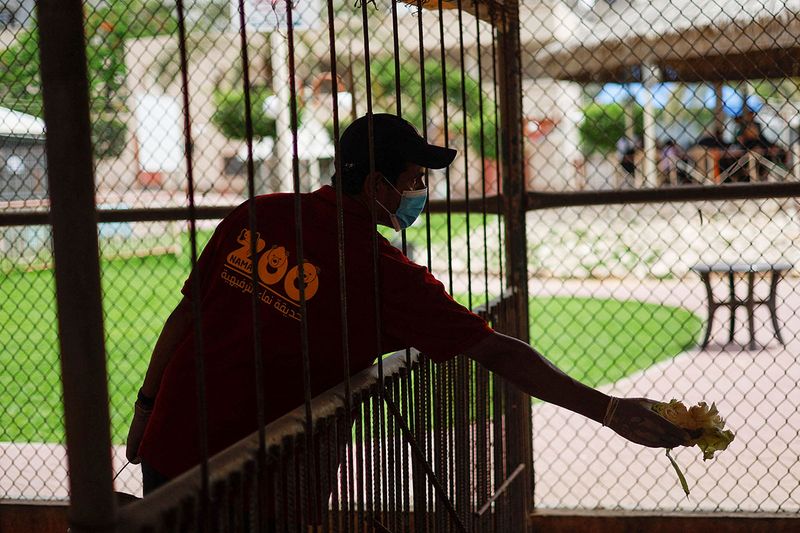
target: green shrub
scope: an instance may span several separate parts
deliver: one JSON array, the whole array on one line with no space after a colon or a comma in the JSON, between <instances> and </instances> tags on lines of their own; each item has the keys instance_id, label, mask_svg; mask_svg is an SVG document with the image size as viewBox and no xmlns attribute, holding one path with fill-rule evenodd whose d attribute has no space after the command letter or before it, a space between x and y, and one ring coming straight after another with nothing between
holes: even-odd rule
<instances>
[{"instance_id":1,"label":"green shrub","mask_svg":"<svg viewBox=\"0 0 800 533\"><path fill-rule=\"evenodd\" d=\"M227 138L243 140L247 138L245 123L245 96L243 88L234 88L229 90L223 90L219 89L214 92L213 99L216 108L211 120ZM250 89L251 109L251 114L253 129L253 138L260 139L267 137L274 137L276 133L275 119L267 116L264 110L264 104L267 98L273 93L268 87L254 87Z\"/></svg>"},{"instance_id":2,"label":"green shrub","mask_svg":"<svg viewBox=\"0 0 800 533\"><path fill-rule=\"evenodd\" d=\"M579 128L580 141L583 150L587 153L597 152L602 153L614 152L617 140L625 134L625 109L622 104L615 103L607 104L592 103L583 109L584 119ZM643 108L637 104L633 106L634 128L635 133L641 135L643 131Z\"/></svg>"}]
</instances>

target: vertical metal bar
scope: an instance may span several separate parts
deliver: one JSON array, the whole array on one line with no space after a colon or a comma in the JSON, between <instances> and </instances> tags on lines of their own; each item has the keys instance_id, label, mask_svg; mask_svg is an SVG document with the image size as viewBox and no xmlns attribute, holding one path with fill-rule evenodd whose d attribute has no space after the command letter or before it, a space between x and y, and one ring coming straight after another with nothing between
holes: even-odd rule
<instances>
[{"instance_id":1,"label":"vertical metal bar","mask_svg":"<svg viewBox=\"0 0 800 533\"><path fill-rule=\"evenodd\" d=\"M351 517L353 509L353 459L352 444L353 440L352 419L352 415L345 414L338 422L337 429L337 441L339 445L344 447L344 458L341 467L340 513L342 518L342 530L346 532L351 531Z\"/></svg>"},{"instance_id":2,"label":"vertical metal bar","mask_svg":"<svg viewBox=\"0 0 800 533\"><path fill-rule=\"evenodd\" d=\"M385 454L385 461L383 465L386 469L384 472L384 500L383 507L385 519L384 524L391 527L393 530L397 530L397 525L394 521L396 510L396 503L395 496L400 493L395 489L399 482L399 477L396 477L398 458L396 454L395 443L395 438L397 434L394 427L394 421L393 417L388 417L384 422L386 429L386 440L383 445L383 449ZM397 390L396 386L397 380L397 376L391 376L387 391L390 397L397 405Z\"/></svg>"},{"instance_id":3,"label":"vertical metal bar","mask_svg":"<svg viewBox=\"0 0 800 533\"><path fill-rule=\"evenodd\" d=\"M466 361L460 355L454 362L454 383L452 403L454 407L454 415L451 428L455 447L453 456L456 469L451 476L452 482L455 486L455 504L463 521L468 523L471 480L469 474L470 456L469 435L469 405L468 384L466 372ZM468 308L473 309L470 225L470 211L469 207L470 189L468 119L468 104L466 94L466 77L465 66L463 14L462 0L457 0L458 33L459 37L460 81L464 154L464 191L466 208L465 213L467 293Z\"/></svg>"},{"instance_id":4,"label":"vertical metal bar","mask_svg":"<svg viewBox=\"0 0 800 533\"><path fill-rule=\"evenodd\" d=\"M420 356L415 367L409 366L409 381L407 385L408 412L414 415L409 417L416 439L426 456L426 460L431 463L430 428L426 414L427 407L426 396L426 379L425 360L424 356ZM418 461L411 461L414 507L414 518L413 523L415 532L427 531L427 500L425 493L428 485L425 481L423 469L418 465ZM417 0L417 37L419 53L420 77L420 94L419 99L421 107L422 135L427 141L428 136L427 123L427 94L425 68L425 55L423 21L423 0ZM425 210L426 230L426 257L428 270L432 270L431 227L430 202L426 202ZM426 183L431 190L430 176L426 168ZM406 452L408 448L404 447L404 457L407 457ZM410 364L410 354L407 354L407 360Z\"/></svg>"},{"instance_id":5,"label":"vertical metal bar","mask_svg":"<svg viewBox=\"0 0 800 533\"><path fill-rule=\"evenodd\" d=\"M225 486L224 483L216 483L211 489L212 495L209 502L209 530L217 532L221 530L221 527L224 522L226 505L223 504Z\"/></svg>"},{"instance_id":6,"label":"vertical metal bar","mask_svg":"<svg viewBox=\"0 0 800 533\"><path fill-rule=\"evenodd\" d=\"M287 442L285 438L276 453L277 459L277 465L273 486L275 502L275 521L277 531L283 533L287 530L288 514L288 502L292 496L290 493L289 484L288 468L291 466L288 459L289 455L287 451Z\"/></svg>"},{"instance_id":7,"label":"vertical metal bar","mask_svg":"<svg viewBox=\"0 0 800 533\"><path fill-rule=\"evenodd\" d=\"M487 410L485 418L483 435L486 448L478 448L487 450L481 455L485 460L485 466L477 465L484 477L478 476L478 494L488 497L492 490L492 459L494 451L494 465L496 469L498 452L502 448L498 438L496 421L500 419L501 411L493 406L493 399L497 397L497 388L492 386L496 382L489 372L484 372L486 383L486 396L485 403ZM497 12L493 1L489 6L489 15L491 20L492 94L494 101L493 105L494 117L494 140L496 193L499 198L501 193L500 152L500 140L497 91L498 80L497 67ZM503 302L505 281L503 269L503 215L497 214L497 223L498 257L500 279L500 302ZM494 525L494 513L490 513L478 524L481 529L499 531L489 526ZM484 263L486 271L485 281L486 285L486 309L488 313L493 314L489 306L488 263ZM478 62L480 66L480 33L478 29ZM481 143L483 142L483 111L481 111ZM479 104L483 106L483 91ZM480 26L480 21L476 16L476 25ZM483 158L484 145L481 144L481 152ZM488 246L484 242L484 250L488 250ZM493 326L498 327L495 319ZM482 88L484 83L478 83ZM484 194L486 188L484 181ZM486 232L484 226L484 237Z\"/></svg>"},{"instance_id":8,"label":"vertical metal bar","mask_svg":"<svg viewBox=\"0 0 800 533\"><path fill-rule=\"evenodd\" d=\"M392 524L395 531L407 531L402 518L405 513L403 502L407 487L407 471L404 464L403 445L397 424L393 420L392 425L392 434L394 450L395 474L396 486L394 502L394 509L396 516ZM393 401L399 406L404 419L408 422L409 419L408 414L404 409L402 386L405 380L404 375L400 371L394 390Z\"/></svg>"},{"instance_id":9,"label":"vertical metal bar","mask_svg":"<svg viewBox=\"0 0 800 533\"><path fill-rule=\"evenodd\" d=\"M231 475L229 482L230 489L229 494L229 501L230 509L227 530L231 532L246 531L243 519L244 513L243 504L245 500L244 481L245 477L241 471Z\"/></svg>"},{"instance_id":10,"label":"vertical metal bar","mask_svg":"<svg viewBox=\"0 0 800 533\"><path fill-rule=\"evenodd\" d=\"M330 510L331 532L338 533L341 531L341 516L344 509L340 480L344 478L345 460L343 460L344 454L339 453L346 441L342 441L341 426L345 415L342 409L331 422L330 431L332 445L328 451L329 459L331 494L331 503Z\"/></svg>"},{"instance_id":11,"label":"vertical metal bar","mask_svg":"<svg viewBox=\"0 0 800 533\"><path fill-rule=\"evenodd\" d=\"M357 508L356 528L360 528L364 522L365 516L365 487L364 446L365 440L363 431L364 411L365 400L360 392L356 397L357 409L355 425L356 429L356 440L354 445L356 446L356 478L357 490L354 503L356 504Z\"/></svg>"},{"instance_id":12,"label":"vertical metal bar","mask_svg":"<svg viewBox=\"0 0 800 533\"><path fill-rule=\"evenodd\" d=\"M489 269L488 260L487 208L486 195L486 153L485 138L483 78L482 52L481 33L481 19L475 16L475 27L477 58L478 82L478 101L479 133L480 137L479 146L479 150L481 166L481 203L482 225L483 248L484 292L484 306L488 313L490 298L488 276ZM478 0L472 0L472 4L476 14L479 8Z\"/></svg>"},{"instance_id":13,"label":"vertical metal bar","mask_svg":"<svg viewBox=\"0 0 800 533\"><path fill-rule=\"evenodd\" d=\"M308 321L305 278L304 243L302 216L301 188L299 172L298 141L298 116L295 57L293 13L293 0L286 0L286 28L287 34L290 99L289 103L290 113L290 124L292 135L292 171L294 198L295 238L296 242L298 277L301 317L301 350L303 366L305 421L305 433L306 443L304 449L307 458L303 463L306 484L303 488L308 489L308 502L310 509L316 509L319 496L316 492L315 474L317 469L313 449L313 429L311 405L312 394L311 385L311 370L308 337ZM301 518L307 518L304 513ZM301 495L301 501L305 499Z\"/></svg>"},{"instance_id":14,"label":"vertical metal bar","mask_svg":"<svg viewBox=\"0 0 800 533\"><path fill-rule=\"evenodd\" d=\"M463 521L468 522L470 514L470 505L472 488L472 479L470 475L471 444L470 439L470 387L468 375L468 360L462 356L458 356L455 362L457 374L457 378L454 402L456 406L455 435L456 433L456 460L457 468L455 477L456 489L456 503Z\"/></svg>"},{"instance_id":15,"label":"vertical metal bar","mask_svg":"<svg viewBox=\"0 0 800 533\"><path fill-rule=\"evenodd\" d=\"M198 410L197 419L201 460L201 486L199 508L199 529L203 531L208 520L210 493L209 489L207 407L200 302L201 295L200 284L200 276L194 275L192 279L191 293L194 343L195 379ZM177 0L176 5L178 24L179 51L181 72L181 88L183 104L184 136L187 182L187 192L189 205L191 258L192 272L196 269L198 254L196 222L197 218L194 198L193 153L193 135L192 137L188 67L188 56L184 5L183 0Z\"/></svg>"},{"instance_id":16,"label":"vertical metal bar","mask_svg":"<svg viewBox=\"0 0 800 533\"><path fill-rule=\"evenodd\" d=\"M286 526L288 531L299 531L298 502L303 498L299 491L297 474L298 470L298 458L296 440L293 436L283 440L286 448L286 454L282 457L285 462L286 482Z\"/></svg>"},{"instance_id":17,"label":"vertical metal bar","mask_svg":"<svg viewBox=\"0 0 800 533\"><path fill-rule=\"evenodd\" d=\"M241 514L237 526L239 531L254 531L255 512L254 505L256 489L255 484L256 484L254 470L253 468L246 468L243 473L241 480L241 500L239 510Z\"/></svg>"},{"instance_id":18,"label":"vertical metal bar","mask_svg":"<svg viewBox=\"0 0 800 533\"><path fill-rule=\"evenodd\" d=\"M397 116L402 117L402 96L400 78L401 74L400 69L400 52L398 30L397 7L397 0L392 0L391 3L393 35L392 36L394 64L395 90L395 109ZM407 233L405 227L401 232L401 249L403 253L407 255ZM407 348L406 352L409 354L410 352Z\"/></svg>"},{"instance_id":19,"label":"vertical metal bar","mask_svg":"<svg viewBox=\"0 0 800 533\"><path fill-rule=\"evenodd\" d=\"M487 409L487 403L489 399L489 374L481 365L476 365L476 413L475 422L477 431L475 440L476 458L476 505L481 507L488 498L490 493L489 484L490 474L489 470L490 466L489 455L490 446L489 433L489 425ZM485 517L481 517L476 525L479 532L487 529L488 521Z\"/></svg>"},{"instance_id":20,"label":"vertical metal bar","mask_svg":"<svg viewBox=\"0 0 800 533\"><path fill-rule=\"evenodd\" d=\"M338 97L338 60L336 52L336 42L335 19L333 0L327 0L328 30L330 58L333 124L337 219L337 243L339 274L340 304L340 325L342 348L345 410L343 416L345 428L338 428L337 436L341 438L347 437L341 475L343 502L352 501L352 497L348 499L346 495L351 494L353 484L352 471L352 448L349 444L352 440L352 392L350 378L349 330L348 325L347 286L345 251L343 195L340 149L339 141L340 133ZM345 527L349 527L349 507L342 505L340 510L345 511ZM338 444L335 449L337 454L337 462L340 458Z\"/></svg>"},{"instance_id":21,"label":"vertical metal bar","mask_svg":"<svg viewBox=\"0 0 800 533\"><path fill-rule=\"evenodd\" d=\"M410 531L411 529L408 515L411 511L410 492L410 466L407 460L407 450L401 441L398 445L398 451L401 457L400 464L402 475L402 492L401 503L398 508L400 512L400 520L399 531ZM413 420L413 411L410 407L409 392L413 385L411 367L407 366L401 370L400 392L399 390L401 410L413 434L417 435L412 424Z\"/></svg>"},{"instance_id":22,"label":"vertical metal bar","mask_svg":"<svg viewBox=\"0 0 800 533\"><path fill-rule=\"evenodd\" d=\"M735 335L736 315L737 302L734 271L731 269L727 274L728 279L729 297L730 318L729 323L729 343L733 343Z\"/></svg>"},{"instance_id":23,"label":"vertical metal bar","mask_svg":"<svg viewBox=\"0 0 800 533\"><path fill-rule=\"evenodd\" d=\"M438 3L439 26L440 63L441 69L443 126L444 142L444 147L449 147L449 130L448 95L446 53L446 49L444 37L443 7L441 2ZM447 254L448 262L448 291L452 295L454 286L452 262L452 229L450 175L449 167L445 167L446 199Z\"/></svg>"},{"instance_id":24,"label":"vertical metal bar","mask_svg":"<svg viewBox=\"0 0 800 533\"><path fill-rule=\"evenodd\" d=\"M474 520L473 519L474 513L477 508L476 502L477 478L475 465L477 460L478 452L475 447L476 443L476 409L475 401L477 397L477 391L474 380L474 363L469 359L465 358L465 392L467 400L466 408L467 424L465 431L465 443L467 454L465 473L468 484L464 506L464 520L469 528L473 529Z\"/></svg>"},{"instance_id":25,"label":"vertical metal bar","mask_svg":"<svg viewBox=\"0 0 800 533\"><path fill-rule=\"evenodd\" d=\"M373 472L375 472L373 489L374 513L373 520L377 519L383 522L382 518L384 501L383 500L382 487L384 474L383 461L384 457L382 448L384 440L385 430L384 418L379 417L379 413L383 411L380 397L384 390L382 381L381 384L373 388L371 401L372 405L372 419L371 423L373 427L372 442Z\"/></svg>"},{"instance_id":26,"label":"vertical metal bar","mask_svg":"<svg viewBox=\"0 0 800 533\"><path fill-rule=\"evenodd\" d=\"M434 458L438 452L436 444L437 437L436 435L438 422L436 418L436 397L438 374L443 369L438 367L426 357L423 363L425 368L426 382L425 399L426 405L425 412L429 454L428 463L433 471ZM426 531L437 531L436 517L437 513L437 505L441 505L446 496L446 490L442 482L441 489L437 495L433 481L429 480L426 484L427 490L426 498L428 505L428 511L426 515ZM442 480L446 479L442 473Z\"/></svg>"},{"instance_id":27,"label":"vertical metal bar","mask_svg":"<svg viewBox=\"0 0 800 533\"><path fill-rule=\"evenodd\" d=\"M334 442L333 436L330 430L330 419L326 418L318 423L315 433L317 436L314 453L317 458L317 463L319 466L319 471L317 477L318 486L317 490L320 495L319 508L316 514L320 518L318 529L321 524L321 533L329 533L329 523L328 502L333 485L330 474L331 470L331 459L329 451Z\"/></svg>"},{"instance_id":28,"label":"vertical metal bar","mask_svg":"<svg viewBox=\"0 0 800 533\"><path fill-rule=\"evenodd\" d=\"M262 332L260 314L260 303L258 295L259 282L257 270L255 266L258 258L258 228L255 185L255 172L253 154L253 128L249 70L250 64L247 43L247 33L244 0L238 0L240 49L243 77L243 89L245 108L244 112L247 154L247 184L249 204L248 209L248 221L251 237L250 241L251 281L253 289L251 293L251 305L253 336L253 359L256 389L256 419L259 447L256 463L256 474L259 479L257 486L262 489L267 488L264 481L266 452L265 445L265 432L266 418L265 411L264 374L262 348ZM263 530L265 497L262 490L257 498L258 504L255 515L257 531Z\"/></svg>"},{"instance_id":29,"label":"vertical metal bar","mask_svg":"<svg viewBox=\"0 0 800 533\"><path fill-rule=\"evenodd\" d=\"M492 29L491 35L492 79L492 83L494 106L494 150L498 158L495 162L496 184L496 192L499 198L502 192L502 175L499 161L501 153L500 144L500 124L498 111L499 107L498 88L499 83L498 64L497 37L499 33L497 29L498 23L496 7L493 1L489 6ZM497 216L498 243L499 247L498 253L500 288L500 301L504 301L505 285L505 277L503 243L505 214Z\"/></svg>"},{"instance_id":30,"label":"vertical metal bar","mask_svg":"<svg viewBox=\"0 0 800 533\"><path fill-rule=\"evenodd\" d=\"M314 488L310 486L310 479L308 475L309 469L309 460L313 455L313 451L306 448L308 441L307 435L303 435L303 438L299 436L296 438L295 453L297 464L298 488L298 514L297 527L302 533L314 523L316 509L311 500L311 495L314 491Z\"/></svg>"},{"instance_id":31,"label":"vertical metal bar","mask_svg":"<svg viewBox=\"0 0 800 533\"><path fill-rule=\"evenodd\" d=\"M395 476L397 466L396 461L399 458L394 455L395 443L400 444L395 439L398 435L390 416L390 423L384 441L388 446L388 461L395 461L395 469L390 464L384 464L388 469L388 475L384 485L384 493L387 499L385 505L387 506L386 511L395 518L397 510L395 498L389 498L390 490L392 495L400 495L394 484L400 482L399 476ZM402 100L400 62L400 51L398 29L397 6L397 0L392 0L391 4L392 16L392 39L394 59L396 114L402 117ZM407 236L406 230L401 230L401 249L404 255L408 255ZM406 359L410 360L410 349L406 347ZM397 522L390 522L393 529L397 530ZM392 399L396 402L396 394L392 394ZM393 377L393 383L397 384L397 379Z\"/></svg>"},{"instance_id":32,"label":"vertical metal bar","mask_svg":"<svg viewBox=\"0 0 800 533\"><path fill-rule=\"evenodd\" d=\"M510 0L504 3L502 30L498 33L500 78L501 129L504 133L502 145L506 224L507 281L514 295L514 320L513 335L529 343L528 291L526 227L526 186L523 168L524 163L522 139L521 76L519 58L521 54L518 0ZM516 487L522 489L512 491L511 529L515 531L527 531L527 518L530 507L530 495L532 491L532 438L530 397L509 386L507 391L505 416L507 420L508 466L505 471L506 476L522 462L526 465L528 483L516 482Z\"/></svg>"},{"instance_id":33,"label":"vertical metal bar","mask_svg":"<svg viewBox=\"0 0 800 533\"><path fill-rule=\"evenodd\" d=\"M526 187L523 169L524 162L522 141L521 76L516 58L522 53L519 38L518 0L509 0L505 5L502 29L498 33L499 52L498 57L499 68L498 91L500 100L502 141L502 169L506 222L505 231L506 235L507 281L508 286L516 296L516 319L512 333L525 342L529 342L528 325L527 251L525 225L526 205Z\"/></svg>"},{"instance_id":34,"label":"vertical metal bar","mask_svg":"<svg viewBox=\"0 0 800 533\"><path fill-rule=\"evenodd\" d=\"M453 524L453 529L457 529L461 531L467 531L460 519L455 509L448 498L446 493L438 478L428 462L424 461L424 456L421 450L414 440L407 426L406 426L395 405L391 400L387 400L387 405L390 414L394 417L403 433L404 438L407 440L414 454L415 459L419 462L424 469L427 475L429 480L435 491L439 502L447 513Z\"/></svg>"},{"instance_id":35,"label":"vertical metal bar","mask_svg":"<svg viewBox=\"0 0 800 533\"><path fill-rule=\"evenodd\" d=\"M433 383L433 423L431 429L434 435L434 446L436 457L436 466L435 473L446 484L449 480L447 469L448 464L447 457L447 399L446 394L447 362L437 367L432 371L434 376ZM443 503L437 499L434 509L434 514L436 521L436 531L446 530L445 515L441 510Z\"/></svg>"},{"instance_id":36,"label":"vertical metal bar","mask_svg":"<svg viewBox=\"0 0 800 533\"><path fill-rule=\"evenodd\" d=\"M413 375L415 379L415 386L410 387L412 402L409 408L416 418L416 440L421 444L426 455L426 460L431 463L431 452L429 442L430 429L427 425L427 419L426 414L427 404L424 400L426 393L427 385L422 356L419 362L415 365ZM418 461L412 461L414 506L414 532L425 531L421 518L425 518L427 502L425 495L427 486L424 473Z\"/></svg>"},{"instance_id":37,"label":"vertical metal bar","mask_svg":"<svg viewBox=\"0 0 800 533\"><path fill-rule=\"evenodd\" d=\"M381 274L379 253L378 232L373 232L372 239L373 270L375 294L374 303L374 312L376 327L376 352L379 356L377 365L379 385L377 395L381 400L377 406L380 419L383 419L384 380L382 350L382 333L380 291L380 278ZM367 6L369 2L363 1L361 6L364 53L366 75L365 79L367 108L369 174L375 174L375 164L372 95L369 28ZM371 215L372 225L377 227L378 223L376 201L371 201L369 206ZM384 428L382 423L377 428L371 428L382 440ZM375 199L376 195L377 180L372 180L371 198ZM369 517L369 529L374 530L374 507ZM364 428L370 428L369 420ZM368 477L368 486L373 480ZM365 445L370 440L365 437ZM366 403L369 410L369 398ZM380 470L380 461L376 465ZM371 496L368 491L367 498ZM371 469L368 476L372 474Z\"/></svg>"},{"instance_id":38,"label":"vertical metal bar","mask_svg":"<svg viewBox=\"0 0 800 533\"><path fill-rule=\"evenodd\" d=\"M364 468L363 473L365 480L365 496L366 518L369 525L367 530L372 531L372 523L375 517L375 504L373 488L374 477L373 436L373 426L372 413L373 409L372 402L372 391L367 391L363 404L364 408L364 419L363 423L364 433L363 443L364 451Z\"/></svg>"},{"instance_id":39,"label":"vertical metal bar","mask_svg":"<svg viewBox=\"0 0 800 533\"><path fill-rule=\"evenodd\" d=\"M47 127L46 142L57 303L70 494L69 523L72 531L112 531L116 520L116 504L113 492L109 411L104 341L103 319L94 189L87 64L86 60L82 2L75 0L43 0L37 3L45 122Z\"/></svg>"},{"instance_id":40,"label":"vertical metal bar","mask_svg":"<svg viewBox=\"0 0 800 533\"><path fill-rule=\"evenodd\" d=\"M462 116L464 169L465 191L465 213L466 257L467 287L468 309L473 309L472 292L470 226L470 209L469 205L470 193L469 137L468 136L468 106L466 94L466 83L465 62L463 28L463 15L462 0L457 0L458 31L459 37L460 79L460 86L462 110Z\"/></svg>"},{"instance_id":41,"label":"vertical metal bar","mask_svg":"<svg viewBox=\"0 0 800 533\"><path fill-rule=\"evenodd\" d=\"M448 378L446 382L446 391L447 421L446 426L447 446L449 493L450 500L453 505L457 505L458 489L458 483L457 474L459 467L460 454L458 450L459 446L457 439L458 430L457 426L460 413L460 407L457 402L458 394L458 367L456 358L447 362L448 372Z\"/></svg>"},{"instance_id":42,"label":"vertical metal bar","mask_svg":"<svg viewBox=\"0 0 800 533\"><path fill-rule=\"evenodd\" d=\"M503 406L504 388L501 379L495 375L492 375L493 387L492 399L494 416L492 422L493 456L493 474L492 491L496 490L503 482L505 469L504 467L505 447L503 440L504 431L503 422ZM505 531L501 526L501 520L504 513L504 499L496 503L494 507L494 513L495 531Z\"/></svg>"}]
</instances>

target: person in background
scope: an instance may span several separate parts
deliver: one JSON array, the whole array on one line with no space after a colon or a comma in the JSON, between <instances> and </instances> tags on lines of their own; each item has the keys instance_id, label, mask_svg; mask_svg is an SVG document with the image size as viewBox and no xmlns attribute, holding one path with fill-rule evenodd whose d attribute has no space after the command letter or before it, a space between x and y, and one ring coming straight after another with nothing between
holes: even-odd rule
<instances>
[{"instance_id":1,"label":"person in background","mask_svg":"<svg viewBox=\"0 0 800 533\"><path fill-rule=\"evenodd\" d=\"M706 148L716 148L723 149L729 145L724 139L724 134L722 128L717 127L715 128L706 128L694 144Z\"/></svg>"},{"instance_id":2,"label":"person in background","mask_svg":"<svg viewBox=\"0 0 800 533\"><path fill-rule=\"evenodd\" d=\"M635 171L635 153L642 148L642 142L640 137L635 135L633 139L624 134L617 140L616 149L617 158L620 166L622 168L626 178L633 178Z\"/></svg>"},{"instance_id":3,"label":"person in background","mask_svg":"<svg viewBox=\"0 0 800 533\"><path fill-rule=\"evenodd\" d=\"M690 183L690 179L682 165L687 162L686 153L681 146L676 143L673 139L667 139L661 146L659 154L658 169L661 174L666 178L665 182L672 184L686 184Z\"/></svg>"}]
</instances>

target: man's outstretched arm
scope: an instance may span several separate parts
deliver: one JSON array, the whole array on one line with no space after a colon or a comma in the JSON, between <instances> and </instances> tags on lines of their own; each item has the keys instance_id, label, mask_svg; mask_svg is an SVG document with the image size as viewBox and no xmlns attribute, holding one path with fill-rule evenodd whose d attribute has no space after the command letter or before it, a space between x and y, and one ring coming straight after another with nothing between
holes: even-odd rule
<instances>
[{"instance_id":1,"label":"man's outstretched arm","mask_svg":"<svg viewBox=\"0 0 800 533\"><path fill-rule=\"evenodd\" d=\"M179 342L185 337L187 329L191 326L192 315L189 301L185 296L172 312L166 321L153 351L141 390L141 395L154 400L158 392L163 374ZM148 422L152 406L143 405L137 400L134 411L134 415L127 438L126 457L134 464L139 463L138 449Z\"/></svg>"},{"instance_id":2,"label":"man's outstretched arm","mask_svg":"<svg viewBox=\"0 0 800 533\"><path fill-rule=\"evenodd\" d=\"M581 383L566 375L530 346L519 340L496 332L464 352L467 356L480 363L489 370L501 376L524 392L545 401L565 408L601 423L606 415L611 397ZM607 421L610 428L630 441L646 446L670 448L684 444L690 437L684 430L674 425L651 410L652 400L639 399L620 399L611 420Z\"/></svg>"}]
</instances>

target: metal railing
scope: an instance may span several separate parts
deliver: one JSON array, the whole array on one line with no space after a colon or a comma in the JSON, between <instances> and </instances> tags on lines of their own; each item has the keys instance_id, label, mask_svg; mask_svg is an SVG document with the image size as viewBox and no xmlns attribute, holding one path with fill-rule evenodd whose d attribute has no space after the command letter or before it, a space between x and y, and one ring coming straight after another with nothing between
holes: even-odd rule
<instances>
[{"instance_id":1,"label":"metal railing","mask_svg":"<svg viewBox=\"0 0 800 533\"><path fill-rule=\"evenodd\" d=\"M510 462L524 444L508 438L507 426L525 423L510 403L515 393L503 381L464 357L442 364L434 364L415 353L397 353L384 359L382 380L376 366L350 378L351 401L347 402L344 383L312 400L314 449L307 450L305 412L302 406L266 426L265 450L260 449L258 432L240 441L209 460L209 500L203 502L202 473L199 466L179 476L144 499L121 507L119 531L290 531L315 527L322 531L509 531L522 513L519 495L527 491L529 465ZM494 303L481 313L499 330L509 315L511 299ZM311 463L317 482L313 487L305 476L306 466Z\"/></svg>"}]
</instances>

